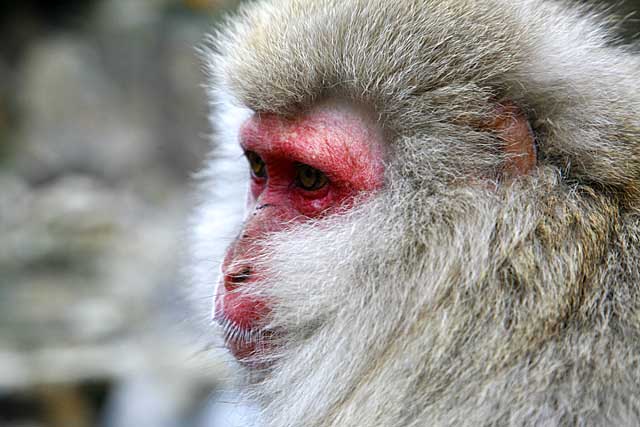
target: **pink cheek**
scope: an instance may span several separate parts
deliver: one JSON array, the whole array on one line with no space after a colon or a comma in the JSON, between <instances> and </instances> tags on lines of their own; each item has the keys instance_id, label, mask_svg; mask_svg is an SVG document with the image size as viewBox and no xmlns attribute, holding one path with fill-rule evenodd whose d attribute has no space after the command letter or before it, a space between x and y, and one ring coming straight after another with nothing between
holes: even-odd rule
<instances>
[{"instance_id":1,"label":"pink cheek","mask_svg":"<svg viewBox=\"0 0 640 427\"><path fill-rule=\"evenodd\" d=\"M355 195L350 191L345 191L331 186L324 191L314 194L310 194L296 191L293 196L293 203L296 209L305 217L314 218L326 214L332 213L332 210L339 207L350 198Z\"/></svg>"},{"instance_id":2,"label":"pink cheek","mask_svg":"<svg viewBox=\"0 0 640 427\"><path fill-rule=\"evenodd\" d=\"M253 199L253 201L257 200L264 190L266 186L266 180L262 179L258 180L254 178L251 178L250 185L250 193Z\"/></svg>"},{"instance_id":3,"label":"pink cheek","mask_svg":"<svg viewBox=\"0 0 640 427\"><path fill-rule=\"evenodd\" d=\"M304 197L300 195L296 195L294 198L294 205L297 211L302 215L306 217L312 218L316 217L326 210L330 205L330 200L326 197L319 199L309 199Z\"/></svg>"}]
</instances>

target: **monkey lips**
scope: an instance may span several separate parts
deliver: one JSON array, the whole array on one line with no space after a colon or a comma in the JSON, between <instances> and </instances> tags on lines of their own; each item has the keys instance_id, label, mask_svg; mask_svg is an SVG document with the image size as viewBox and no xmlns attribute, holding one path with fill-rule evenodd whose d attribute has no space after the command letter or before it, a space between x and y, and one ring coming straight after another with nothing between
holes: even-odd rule
<instances>
[{"instance_id":1,"label":"monkey lips","mask_svg":"<svg viewBox=\"0 0 640 427\"><path fill-rule=\"evenodd\" d=\"M265 302L241 292L238 287L238 283L250 284L249 274L245 274L241 276L236 276L229 274L224 274L220 286L225 291L220 291L215 300L215 320L222 327L225 343L236 359L243 361L249 360L253 356L262 353L266 350L266 342L274 333L264 329L261 324L269 311Z\"/></svg>"}]
</instances>

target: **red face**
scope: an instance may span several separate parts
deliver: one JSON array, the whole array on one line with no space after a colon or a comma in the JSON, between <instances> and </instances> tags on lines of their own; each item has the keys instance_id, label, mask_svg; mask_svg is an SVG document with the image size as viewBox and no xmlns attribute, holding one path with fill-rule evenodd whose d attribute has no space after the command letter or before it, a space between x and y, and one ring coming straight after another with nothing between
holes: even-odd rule
<instances>
[{"instance_id":1,"label":"red face","mask_svg":"<svg viewBox=\"0 0 640 427\"><path fill-rule=\"evenodd\" d=\"M232 291L242 286L254 286L261 276L251 261L261 252L259 240L267 233L284 230L290 224L321 217L344 207L359 193L372 191L381 187L383 183L382 137L378 127L369 115L356 109L343 106L323 106L293 119L267 114L255 115L244 124L240 131L240 142L250 166L251 182L248 203L249 215L237 240L229 247L222 266L223 280L216 298L216 317L225 327L229 348L239 360L266 349L257 347L256 343L262 343L260 326L269 309L268 302L248 297L244 294Z\"/></svg>"}]
</instances>

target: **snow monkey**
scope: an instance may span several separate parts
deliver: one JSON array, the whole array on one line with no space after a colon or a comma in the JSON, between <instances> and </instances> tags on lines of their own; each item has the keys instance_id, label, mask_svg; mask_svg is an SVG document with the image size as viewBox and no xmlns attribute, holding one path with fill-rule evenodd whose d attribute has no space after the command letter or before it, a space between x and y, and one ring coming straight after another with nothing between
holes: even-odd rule
<instances>
[{"instance_id":1,"label":"snow monkey","mask_svg":"<svg viewBox=\"0 0 640 427\"><path fill-rule=\"evenodd\" d=\"M216 150L201 179L203 202L196 215L193 254L196 281L214 295L213 316L242 372L247 372L247 393L259 402L264 426L473 426L640 425L640 59L616 38L599 13L548 0L276 0L248 2L213 36L205 48Z\"/></svg>"}]
</instances>

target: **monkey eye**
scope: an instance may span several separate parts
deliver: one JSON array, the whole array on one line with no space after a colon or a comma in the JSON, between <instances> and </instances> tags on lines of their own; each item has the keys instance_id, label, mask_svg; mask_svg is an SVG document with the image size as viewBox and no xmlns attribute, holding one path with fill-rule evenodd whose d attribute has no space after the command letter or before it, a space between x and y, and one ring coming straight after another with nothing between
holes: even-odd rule
<instances>
[{"instance_id":1,"label":"monkey eye","mask_svg":"<svg viewBox=\"0 0 640 427\"><path fill-rule=\"evenodd\" d=\"M305 164L296 164L296 175L295 180L298 187L308 191L314 191L323 188L328 183L328 179L325 174L320 171L319 170Z\"/></svg>"},{"instance_id":2,"label":"monkey eye","mask_svg":"<svg viewBox=\"0 0 640 427\"><path fill-rule=\"evenodd\" d=\"M265 164L262 158L252 151L246 151L245 154L250 166L252 176L256 178L267 178L267 173Z\"/></svg>"}]
</instances>

